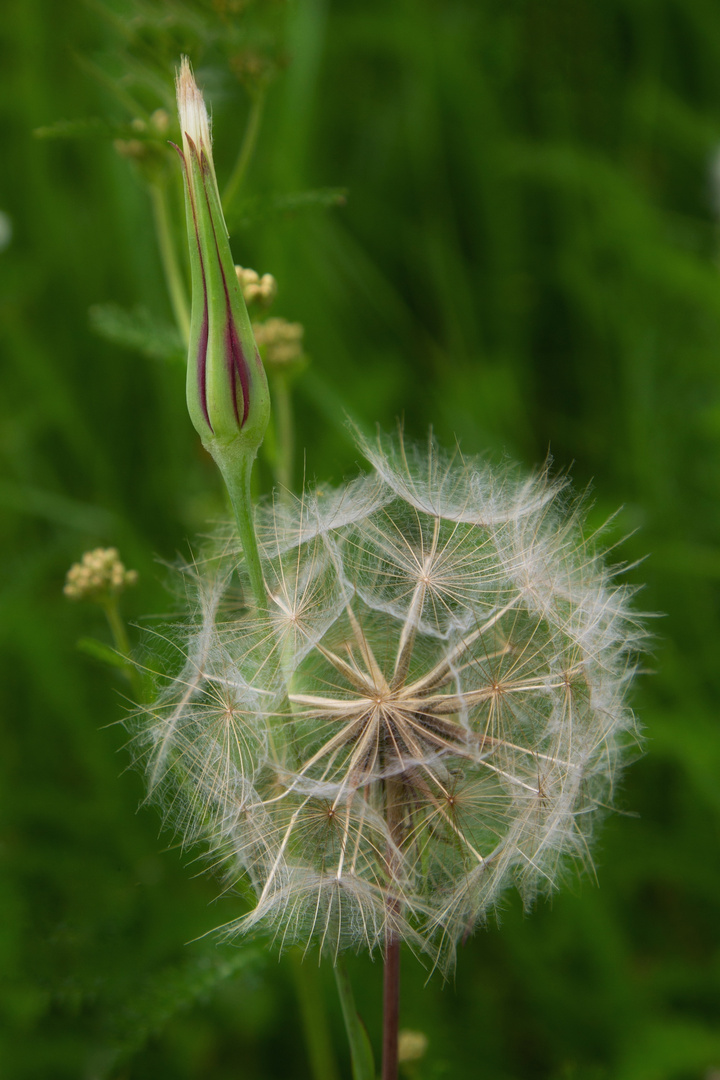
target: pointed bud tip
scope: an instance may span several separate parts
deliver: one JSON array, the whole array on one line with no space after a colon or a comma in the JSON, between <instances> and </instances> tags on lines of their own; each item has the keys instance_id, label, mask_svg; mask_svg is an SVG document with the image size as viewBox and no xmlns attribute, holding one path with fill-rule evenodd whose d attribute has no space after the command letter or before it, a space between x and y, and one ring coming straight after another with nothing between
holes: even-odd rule
<instances>
[{"instance_id":1,"label":"pointed bud tip","mask_svg":"<svg viewBox=\"0 0 720 1080\"><path fill-rule=\"evenodd\" d=\"M211 158L211 145L210 124L207 110L202 93L196 83L189 60L186 56L182 56L180 68L176 73L176 93L179 119L183 140L184 150L188 150L188 138L197 148L199 153L205 152Z\"/></svg>"}]
</instances>

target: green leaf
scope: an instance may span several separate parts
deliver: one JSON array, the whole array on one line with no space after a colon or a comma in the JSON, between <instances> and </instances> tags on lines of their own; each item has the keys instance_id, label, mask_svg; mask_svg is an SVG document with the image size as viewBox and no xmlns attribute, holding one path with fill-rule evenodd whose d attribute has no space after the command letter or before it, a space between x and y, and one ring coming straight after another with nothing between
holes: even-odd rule
<instances>
[{"instance_id":1,"label":"green leaf","mask_svg":"<svg viewBox=\"0 0 720 1080\"><path fill-rule=\"evenodd\" d=\"M118 520L115 514L103 508L84 503L53 491L10 480L0 480L0 508L5 512L14 512L23 516L30 516L87 533L115 533L118 528Z\"/></svg>"},{"instance_id":2,"label":"green leaf","mask_svg":"<svg viewBox=\"0 0 720 1080\"><path fill-rule=\"evenodd\" d=\"M626 1058L616 1073L617 1080L665 1080L669 1077L692 1076L713 1076L713 1067L720 1058L720 1035L710 1023L706 1025L696 1020L664 1016L652 1021L645 1030L633 1031Z\"/></svg>"},{"instance_id":3,"label":"green leaf","mask_svg":"<svg viewBox=\"0 0 720 1080\"><path fill-rule=\"evenodd\" d=\"M353 1080L375 1080L375 1067L373 1051L365 1026L356 1009L351 984L345 966L338 957L335 966L335 976L347 1035L351 1053Z\"/></svg>"},{"instance_id":4,"label":"green leaf","mask_svg":"<svg viewBox=\"0 0 720 1080\"><path fill-rule=\"evenodd\" d=\"M60 120L50 125L37 128L33 132L36 137L45 139L80 138L109 138L114 137L114 132L110 125L95 116L91 118L70 120Z\"/></svg>"},{"instance_id":5,"label":"green leaf","mask_svg":"<svg viewBox=\"0 0 720 1080\"><path fill-rule=\"evenodd\" d=\"M96 117L71 119L61 119L52 124L34 129L35 137L43 139L79 139L130 140L165 145L165 140L160 138L157 132L150 128L144 130L127 123L119 124L111 123Z\"/></svg>"},{"instance_id":6,"label":"green leaf","mask_svg":"<svg viewBox=\"0 0 720 1080\"><path fill-rule=\"evenodd\" d=\"M126 669L128 666L127 660L109 646L96 639L87 637L83 637L76 642L78 650L86 654L101 662L120 669Z\"/></svg>"},{"instance_id":7,"label":"green leaf","mask_svg":"<svg viewBox=\"0 0 720 1080\"><path fill-rule=\"evenodd\" d=\"M262 952L254 948L244 948L218 954L217 949L190 958L183 964L166 966L153 975L115 1020L111 1065L130 1056L142 1048L151 1037L158 1034L178 1013L188 1008L217 989L221 983L241 975L249 976L260 967L263 960Z\"/></svg>"},{"instance_id":8,"label":"green leaf","mask_svg":"<svg viewBox=\"0 0 720 1080\"><path fill-rule=\"evenodd\" d=\"M174 326L156 319L144 308L137 308L131 311L114 304L93 305L89 310L89 320L91 329L100 336L114 343L134 350L153 359L180 361L185 359L185 348L180 335Z\"/></svg>"}]
</instances>

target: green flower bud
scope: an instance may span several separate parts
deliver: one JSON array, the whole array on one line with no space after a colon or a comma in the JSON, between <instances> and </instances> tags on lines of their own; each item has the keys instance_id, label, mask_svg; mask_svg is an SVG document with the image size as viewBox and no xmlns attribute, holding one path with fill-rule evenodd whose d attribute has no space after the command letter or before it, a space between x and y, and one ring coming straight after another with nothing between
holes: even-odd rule
<instances>
[{"instance_id":1,"label":"green flower bud","mask_svg":"<svg viewBox=\"0 0 720 1080\"><path fill-rule=\"evenodd\" d=\"M208 116L203 97L196 84L187 58L183 58L176 85L183 148L179 151L184 167L186 210L192 281L192 303L187 378L187 398L190 417L206 448L212 454L226 479L245 460L253 461L269 423L270 403L266 377L234 266L214 169Z\"/></svg>"}]
</instances>

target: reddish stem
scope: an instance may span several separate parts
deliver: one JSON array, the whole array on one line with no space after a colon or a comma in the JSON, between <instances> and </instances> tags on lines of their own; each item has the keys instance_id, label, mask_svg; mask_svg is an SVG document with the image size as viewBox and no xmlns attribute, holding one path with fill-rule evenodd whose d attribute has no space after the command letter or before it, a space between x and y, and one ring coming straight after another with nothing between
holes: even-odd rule
<instances>
[{"instance_id":1,"label":"reddish stem","mask_svg":"<svg viewBox=\"0 0 720 1080\"><path fill-rule=\"evenodd\" d=\"M384 969L383 1020L382 1080L398 1080L398 1042L400 979L400 938L390 933L387 939Z\"/></svg>"},{"instance_id":2,"label":"reddish stem","mask_svg":"<svg viewBox=\"0 0 720 1080\"><path fill-rule=\"evenodd\" d=\"M402 798L403 788L401 779L388 777L385 782L385 808L387 825L392 842L389 846L387 856L389 887L388 894L388 919L385 940L383 1011L382 1080L398 1080L398 1045L400 982L400 936L392 930L392 925L400 909L400 903L394 886L399 870L397 863L402 842L403 832Z\"/></svg>"}]
</instances>

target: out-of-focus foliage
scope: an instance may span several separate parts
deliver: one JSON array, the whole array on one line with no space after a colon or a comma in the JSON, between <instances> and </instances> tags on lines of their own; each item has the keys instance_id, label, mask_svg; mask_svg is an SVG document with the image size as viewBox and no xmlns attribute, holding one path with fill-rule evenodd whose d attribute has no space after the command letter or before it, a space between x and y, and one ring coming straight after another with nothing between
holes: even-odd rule
<instances>
[{"instance_id":1,"label":"out-of-focus foliage","mask_svg":"<svg viewBox=\"0 0 720 1080\"><path fill-rule=\"evenodd\" d=\"M224 895L159 828L128 762L119 725L130 691L123 677L74 648L84 635L110 641L99 610L70 605L61 597L65 570L88 548L113 545L141 582L122 602L131 622L170 608L163 565L224 511L220 484L187 419L181 363L153 228L152 187L164 190L172 220L182 224L171 79L180 52L189 53L213 107L219 184L230 179L247 117L263 111L255 152L229 214L235 259L278 278L278 312L303 324L311 364L295 381L296 421L307 477L335 481L354 469L356 453L342 423L345 408L365 427L404 416L406 432L419 438L432 422L440 442L537 463L550 451L581 487L593 481L598 524L622 504L611 538L637 530L617 558L651 557L627 576L647 583L640 604L664 616L636 703L646 725L648 753L629 774L595 848L599 882L573 882L527 918L511 898L500 922L464 945L452 985L428 984L412 956L404 958L403 1025L427 1033L430 1048L413 1075L566 1080L708 1080L720 1066L720 744L718 643L720 555L720 245L710 167L720 140L720 26L714 0L575 0L293 0L91 0L5 0L0 35L3 143L0 208L5 215L0 256L0 471L1 619L0 1056L7 1077L230 1078L308 1077L291 961L278 962L262 942L227 951L201 935L238 914L242 901ZM378 1040L380 970L361 957L350 964L360 1010ZM329 971L318 976L346 1064Z\"/></svg>"}]
</instances>

